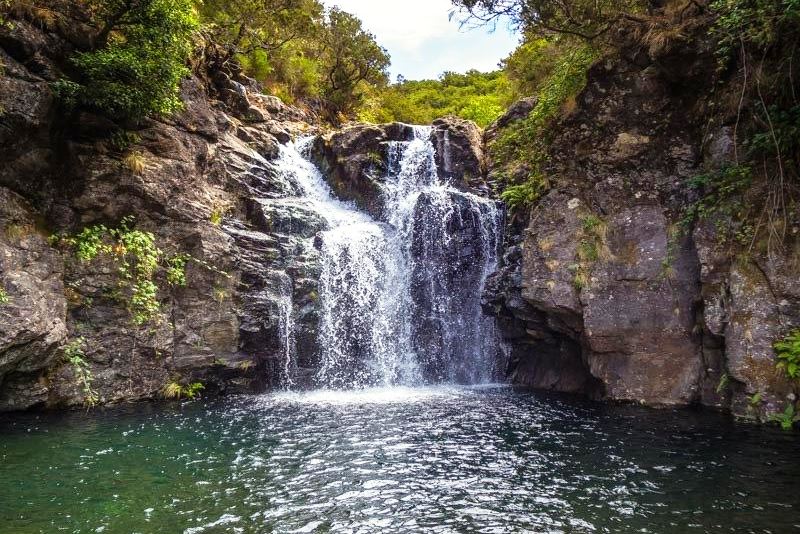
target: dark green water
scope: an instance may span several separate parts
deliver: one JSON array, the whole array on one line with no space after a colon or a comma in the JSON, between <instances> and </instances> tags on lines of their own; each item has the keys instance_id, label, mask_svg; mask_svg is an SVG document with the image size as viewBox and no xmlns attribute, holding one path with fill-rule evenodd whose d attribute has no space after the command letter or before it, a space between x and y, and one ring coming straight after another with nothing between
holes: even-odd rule
<instances>
[{"instance_id":1,"label":"dark green water","mask_svg":"<svg viewBox=\"0 0 800 534\"><path fill-rule=\"evenodd\" d=\"M711 413L649 411L632 407L606 406L497 388L382 390L358 394L287 394L240 398L156 409L140 405L135 410L17 417L0 421L0 532L5 533L103 532L107 533L414 532L468 533L545 532L788 532L800 529L800 435L735 423Z\"/></svg>"}]
</instances>

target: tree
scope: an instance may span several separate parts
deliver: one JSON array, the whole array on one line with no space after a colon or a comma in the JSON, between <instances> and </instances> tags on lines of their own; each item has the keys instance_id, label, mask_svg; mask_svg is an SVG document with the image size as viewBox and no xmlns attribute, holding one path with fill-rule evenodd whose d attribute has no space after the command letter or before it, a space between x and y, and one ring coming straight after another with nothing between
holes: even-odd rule
<instances>
[{"instance_id":1,"label":"tree","mask_svg":"<svg viewBox=\"0 0 800 534\"><path fill-rule=\"evenodd\" d=\"M181 79L189 73L186 63L192 49L192 36L198 25L198 20L191 0L91 0L87 3L98 30L94 43L94 50L77 53L71 60L77 71L76 82L62 81L57 87L63 96L74 102L96 109L118 119L139 119L151 113L166 114L180 109L179 87Z\"/></svg>"},{"instance_id":2,"label":"tree","mask_svg":"<svg viewBox=\"0 0 800 534\"><path fill-rule=\"evenodd\" d=\"M339 115L351 115L362 101L363 94L359 86L363 84L384 85L388 82L387 70L390 63L390 57L387 51L376 43L374 35L364 30L361 22L357 17L333 7L328 13L327 19L320 38L321 58L324 74L323 89L328 105L329 118L334 122L338 122Z\"/></svg>"},{"instance_id":3,"label":"tree","mask_svg":"<svg viewBox=\"0 0 800 534\"><path fill-rule=\"evenodd\" d=\"M218 60L223 65L236 56L244 56L252 61L254 54L268 55L280 49L292 41L312 34L320 28L324 9L318 0L205 0L201 5L201 15L206 23L211 39L220 46L223 52Z\"/></svg>"},{"instance_id":4,"label":"tree","mask_svg":"<svg viewBox=\"0 0 800 534\"><path fill-rule=\"evenodd\" d=\"M557 33L569 34L591 41L605 34L618 22L626 18L633 18L633 14L647 7L648 2L643 0L465 0L452 0L457 9L466 16L464 22L490 23L506 17L517 28L542 35Z\"/></svg>"}]
</instances>

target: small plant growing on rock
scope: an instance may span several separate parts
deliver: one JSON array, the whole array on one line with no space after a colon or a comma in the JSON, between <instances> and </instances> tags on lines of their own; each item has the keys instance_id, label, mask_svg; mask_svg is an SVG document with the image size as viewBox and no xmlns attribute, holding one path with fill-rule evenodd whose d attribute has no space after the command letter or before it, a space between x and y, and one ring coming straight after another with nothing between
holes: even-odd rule
<instances>
[{"instance_id":1,"label":"small plant growing on rock","mask_svg":"<svg viewBox=\"0 0 800 534\"><path fill-rule=\"evenodd\" d=\"M78 259L84 262L92 261L99 256L111 257L118 266L119 282L118 290L122 301L126 303L134 323L139 326L154 320L160 316L160 304L158 298L159 287L155 282L156 274L163 272L168 284L172 286L186 286L185 267L191 256L182 254L167 258L162 250L157 246L154 234L133 228L133 217L124 217L118 228L110 228L100 225L84 228L78 235L71 237L58 236L52 240L55 244L62 243L73 248Z\"/></svg>"},{"instance_id":2,"label":"small plant growing on rock","mask_svg":"<svg viewBox=\"0 0 800 534\"><path fill-rule=\"evenodd\" d=\"M778 361L776 366L783 371L788 379L793 380L800 378L800 329L795 329L782 339L774 344L774 347Z\"/></svg>"},{"instance_id":3,"label":"small plant growing on rock","mask_svg":"<svg viewBox=\"0 0 800 534\"><path fill-rule=\"evenodd\" d=\"M167 260L167 264L166 277L169 284L173 286L185 287L187 285L186 270L186 266L191 256L187 254L179 254Z\"/></svg>"},{"instance_id":4,"label":"small plant growing on rock","mask_svg":"<svg viewBox=\"0 0 800 534\"><path fill-rule=\"evenodd\" d=\"M133 174L140 175L145 171L145 159L143 153L139 151L132 151L123 157L122 162L125 167L130 170Z\"/></svg>"},{"instance_id":5,"label":"small plant growing on rock","mask_svg":"<svg viewBox=\"0 0 800 534\"><path fill-rule=\"evenodd\" d=\"M717 394L721 394L728 388L730 381L729 375L726 373L721 376L715 391Z\"/></svg>"},{"instance_id":6,"label":"small plant growing on rock","mask_svg":"<svg viewBox=\"0 0 800 534\"><path fill-rule=\"evenodd\" d=\"M800 329L794 329L782 339L774 343L774 348L777 360L776 368L782 372L786 378L795 384L800 383ZM780 424L784 430L791 430L796 422L800 420L800 414L797 409L796 402L796 395L792 393L783 413L773 415L772 420Z\"/></svg>"},{"instance_id":7,"label":"small plant growing on rock","mask_svg":"<svg viewBox=\"0 0 800 534\"><path fill-rule=\"evenodd\" d=\"M203 384L199 382L195 382L184 386L175 381L168 382L162 390L162 397L169 399L174 399L178 400L182 398L193 399L199 396L201 390L205 389Z\"/></svg>"},{"instance_id":8,"label":"small plant growing on rock","mask_svg":"<svg viewBox=\"0 0 800 534\"><path fill-rule=\"evenodd\" d=\"M794 403L790 401L786 406L784 412L770 416L772 421L780 424L781 428L786 431L792 430L796 422L800 421L800 414L797 413Z\"/></svg>"},{"instance_id":9,"label":"small plant growing on rock","mask_svg":"<svg viewBox=\"0 0 800 534\"><path fill-rule=\"evenodd\" d=\"M214 208L211 213L209 219L212 224L216 226L220 225L224 217L225 211L221 208Z\"/></svg>"},{"instance_id":10,"label":"small plant growing on rock","mask_svg":"<svg viewBox=\"0 0 800 534\"><path fill-rule=\"evenodd\" d=\"M138 134L124 130L120 130L111 135L110 141L110 145L116 150L120 152L124 152L130 148L131 146L140 142L141 138Z\"/></svg>"},{"instance_id":11,"label":"small plant growing on rock","mask_svg":"<svg viewBox=\"0 0 800 534\"><path fill-rule=\"evenodd\" d=\"M10 298L6 291L4 287L0 286L0 306L9 304L10 300Z\"/></svg>"},{"instance_id":12,"label":"small plant growing on rock","mask_svg":"<svg viewBox=\"0 0 800 534\"><path fill-rule=\"evenodd\" d=\"M511 186L505 189L500 196L501 200L506 203L510 212L515 212L532 204L540 197L543 188L538 181L531 180L523 184Z\"/></svg>"},{"instance_id":13,"label":"small plant growing on rock","mask_svg":"<svg viewBox=\"0 0 800 534\"><path fill-rule=\"evenodd\" d=\"M66 345L64 349L64 360L72 367L75 378L81 387L84 395L84 402L87 407L93 407L99 400L99 396L93 388L92 383L94 379L90 368L85 359L85 354L83 349L85 342L84 337L79 337Z\"/></svg>"},{"instance_id":14,"label":"small plant growing on rock","mask_svg":"<svg viewBox=\"0 0 800 534\"><path fill-rule=\"evenodd\" d=\"M592 213L581 218L580 240L576 252L578 262L570 267L574 272L573 285L578 292L590 286L592 266L598 261L608 261L612 256L607 244L607 225L602 219Z\"/></svg>"}]
</instances>

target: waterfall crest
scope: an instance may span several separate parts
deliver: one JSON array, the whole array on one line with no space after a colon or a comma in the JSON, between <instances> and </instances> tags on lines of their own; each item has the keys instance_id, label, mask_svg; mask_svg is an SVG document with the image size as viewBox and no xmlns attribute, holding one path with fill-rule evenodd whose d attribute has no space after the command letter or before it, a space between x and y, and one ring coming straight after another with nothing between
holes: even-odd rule
<instances>
[{"instance_id":1,"label":"waterfall crest","mask_svg":"<svg viewBox=\"0 0 800 534\"><path fill-rule=\"evenodd\" d=\"M299 198L326 223L313 240L321 258L318 290L319 326L318 332L319 360L313 379L316 386L336 389L400 385L412 386L432 382L482 383L490 380L500 344L494 330L494 320L481 312L480 296L486 278L496 267L503 215L496 202L455 189L437 175L430 127L414 127L411 140L388 142L388 169L382 185L383 215L379 221L358 210L354 205L336 199L319 170L306 157L311 140L307 139L282 147L276 165L279 175L299 189ZM291 325L281 323L287 345L285 370L293 369L292 353L304 350L291 339Z\"/></svg>"}]
</instances>

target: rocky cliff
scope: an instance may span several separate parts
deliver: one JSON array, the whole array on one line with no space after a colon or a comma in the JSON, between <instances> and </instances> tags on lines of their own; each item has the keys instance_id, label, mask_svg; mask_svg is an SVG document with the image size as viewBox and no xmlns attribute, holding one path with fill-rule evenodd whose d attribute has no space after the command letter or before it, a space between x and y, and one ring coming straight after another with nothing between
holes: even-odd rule
<instances>
[{"instance_id":1,"label":"rocky cliff","mask_svg":"<svg viewBox=\"0 0 800 534\"><path fill-rule=\"evenodd\" d=\"M34 407L83 405L87 398L81 369L89 370L97 403L160 397L165 385L200 382L209 390L248 391L276 378L282 352L279 331L280 306L288 291L298 303L313 298L313 259L296 255L297 237L281 229L282 214L270 200L290 195L276 177L274 165L279 143L313 129L308 118L297 110L224 75L187 79L181 91L186 110L169 119L150 119L138 125L117 124L87 112L74 113L61 108L51 89L79 35L47 31L21 20L0 30L0 139L0 284L4 297L0 309L0 411ZM112 256L83 261L68 247L58 246L52 235L70 235L101 224L111 229L130 216L136 229L154 234L156 246L167 254L187 254L186 285L169 286L161 273L157 278L159 311L156 318L138 326L131 320L130 305L120 294L120 264ZM69 352L81 354L82 365L66 363ZM300 317L301 328L313 329L314 318Z\"/></svg>"},{"instance_id":2,"label":"rocky cliff","mask_svg":"<svg viewBox=\"0 0 800 534\"><path fill-rule=\"evenodd\" d=\"M794 399L792 385L776 368L772 344L800 323L800 275L797 213L790 218L789 245L779 251L755 247L732 255L712 222L699 220L687 226L687 209L698 200L698 191L688 185L691 178L734 163L734 128L737 110L722 112L712 104L725 90L714 78L716 59L701 26L667 46L655 51L623 36L620 50L595 63L574 106L553 127L545 171L551 186L525 217L518 216L507 243L504 268L491 279L485 298L486 308L497 314L514 352L509 374L514 383L540 388L587 394L595 398L631 401L656 406L702 404L727 409L740 416L765 419ZM489 153L498 130L525 116L533 104L524 100L486 134Z\"/></svg>"}]
</instances>

